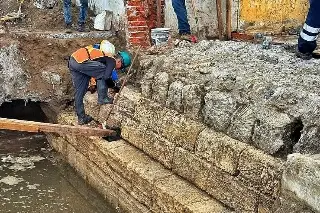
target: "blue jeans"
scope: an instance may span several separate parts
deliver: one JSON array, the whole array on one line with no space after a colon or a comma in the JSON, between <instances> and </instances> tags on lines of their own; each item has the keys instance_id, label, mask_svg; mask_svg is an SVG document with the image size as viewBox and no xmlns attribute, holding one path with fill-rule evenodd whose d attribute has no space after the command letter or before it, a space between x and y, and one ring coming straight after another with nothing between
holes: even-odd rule
<instances>
[{"instance_id":1,"label":"blue jeans","mask_svg":"<svg viewBox=\"0 0 320 213\"><path fill-rule=\"evenodd\" d=\"M178 24L179 34L189 34L191 33L190 26L188 22L187 13L185 2L185 0L172 0L172 5L176 14L178 20Z\"/></svg>"},{"instance_id":2,"label":"blue jeans","mask_svg":"<svg viewBox=\"0 0 320 213\"><path fill-rule=\"evenodd\" d=\"M317 45L316 41L320 32L320 1L318 0L310 0L310 6L306 21L304 25L302 30L301 30L298 42L298 48L300 52L305 53L311 53L316 49Z\"/></svg>"},{"instance_id":3,"label":"blue jeans","mask_svg":"<svg viewBox=\"0 0 320 213\"><path fill-rule=\"evenodd\" d=\"M78 24L84 24L86 19L88 6L88 0L80 0L81 5L80 8L79 15ZM63 6L64 11L64 15L65 23L67 24L71 24L72 20L71 15L71 0L64 0L64 8Z\"/></svg>"},{"instance_id":4,"label":"blue jeans","mask_svg":"<svg viewBox=\"0 0 320 213\"><path fill-rule=\"evenodd\" d=\"M79 64L71 57L69 60L68 66L71 73L72 80L75 91L74 98L75 96L75 109L79 120L84 118L86 114L85 113L84 105L83 101L84 97L87 92L89 83L91 77L97 77L98 74L106 72L106 66L100 62L94 61L90 61ZM98 102L102 102L107 96L108 86L107 88L106 80L99 78L97 82ZM111 78L111 72L110 75Z\"/></svg>"}]
</instances>

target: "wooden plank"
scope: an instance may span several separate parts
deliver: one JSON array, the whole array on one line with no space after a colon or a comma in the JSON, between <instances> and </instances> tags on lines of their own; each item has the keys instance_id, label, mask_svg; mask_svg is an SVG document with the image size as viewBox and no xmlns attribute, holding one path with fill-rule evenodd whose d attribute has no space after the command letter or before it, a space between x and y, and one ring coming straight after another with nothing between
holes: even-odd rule
<instances>
[{"instance_id":1,"label":"wooden plank","mask_svg":"<svg viewBox=\"0 0 320 213\"><path fill-rule=\"evenodd\" d=\"M2 118L0 118L0 129L4 129L20 131L33 132L44 132L57 133L63 135L74 135L95 136L99 136L103 137L104 136L115 135L116 133L115 131L107 129L92 128L84 126L73 126L56 124L46 123L37 122L21 120Z\"/></svg>"},{"instance_id":2,"label":"wooden plank","mask_svg":"<svg viewBox=\"0 0 320 213\"><path fill-rule=\"evenodd\" d=\"M217 15L218 27L219 39L222 40L223 38L223 23L222 12L222 8L221 4L222 6L221 0L216 0L216 5Z\"/></svg>"},{"instance_id":3,"label":"wooden plank","mask_svg":"<svg viewBox=\"0 0 320 213\"><path fill-rule=\"evenodd\" d=\"M232 23L232 0L226 0L226 29L227 39L230 40L231 40Z\"/></svg>"}]
</instances>

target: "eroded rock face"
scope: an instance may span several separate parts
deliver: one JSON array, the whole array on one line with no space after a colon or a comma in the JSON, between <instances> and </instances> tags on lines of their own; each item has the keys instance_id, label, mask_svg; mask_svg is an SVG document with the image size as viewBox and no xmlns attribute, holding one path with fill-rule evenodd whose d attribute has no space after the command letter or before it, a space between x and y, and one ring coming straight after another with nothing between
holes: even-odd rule
<instances>
[{"instance_id":1,"label":"eroded rock face","mask_svg":"<svg viewBox=\"0 0 320 213\"><path fill-rule=\"evenodd\" d=\"M57 0L36 0L34 4L35 4L35 6L39 9L43 9L52 8L57 4Z\"/></svg>"},{"instance_id":2,"label":"eroded rock face","mask_svg":"<svg viewBox=\"0 0 320 213\"><path fill-rule=\"evenodd\" d=\"M14 44L0 48L0 106L4 102L15 98L17 99L21 98L25 90L27 83L28 78L26 73L22 69L19 59L19 53L17 45Z\"/></svg>"},{"instance_id":3,"label":"eroded rock face","mask_svg":"<svg viewBox=\"0 0 320 213\"><path fill-rule=\"evenodd\" d=\"M280 46L272 46L271 49L265 50L259 45L241 42L202 41L194 45L183 45L170 51L163 55L144 56L141 62L142 72L146 74L142 79L141 89L143 95L156 101L187 115L193 119L199 120L215 129L226 133L232 137L255 146L270 154L291 154L293 150L305 153L319 153L319 145L320 135L315 133L314 128L318 128L320 115L320 82L319 69L320 61L312 60L307 62L296 58L293 53L287 52L285 48Z\"/></svg>"},{"instance_id":4,"label":"eroded rock face","mask_svg":"<svg viewBox=\"0 0 320 213\"><path fill-rule=\"evenodd\" d=\"M320 174L319 170L320 166L320 155L312 155L310 156L298 154L293 154L288 156L288 160L286 163L286 168L283 175L282 180L282 184L283 196L290 196L294 194L300 201L312 207L316 212L320 212L320 199L319 195L320 191Z\"/></svg>"}]
</instances>

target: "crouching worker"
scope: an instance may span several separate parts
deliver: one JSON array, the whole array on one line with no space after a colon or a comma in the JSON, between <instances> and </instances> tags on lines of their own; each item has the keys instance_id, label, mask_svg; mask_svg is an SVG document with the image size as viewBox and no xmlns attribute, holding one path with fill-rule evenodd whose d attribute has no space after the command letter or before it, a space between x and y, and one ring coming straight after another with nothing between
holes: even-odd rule
<instances>
[{"instance_id":1,"label":"crouching worker","mask_svg":"<svg viewBox=\"0 0 320 213\"><path fill-rule=\"evenodd\" d=\"M102 44L100 49L94 48L93 45L78 49L77 51L72 54L69 60L68 66L71 73L74 89L75 87L75 108L78 119L78 124L83 125L88 123L92 121L92 117L85 114L83 99L88 89L89 82L91 77L95 78L97 83L98 99L98 104L111 104L113 100L108 94L107 80L111 77L112 71L115 69L121 69L131 63L131 59L130 55L126 52L122 52L114 57L107 53L107 51L105 52Z\"/></svg>"}]
</instances>

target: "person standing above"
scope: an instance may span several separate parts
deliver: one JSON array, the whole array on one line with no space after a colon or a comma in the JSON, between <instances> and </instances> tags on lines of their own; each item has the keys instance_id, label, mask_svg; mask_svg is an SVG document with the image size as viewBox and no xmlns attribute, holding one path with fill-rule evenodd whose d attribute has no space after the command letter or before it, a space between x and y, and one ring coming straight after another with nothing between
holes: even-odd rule
<instances>
[{"instance_id":1,"label":"person standing above","mask_svg":"<svg viewBox=\"0 0 320 213\"><path fill-rule=\"evenodd\" d=\"M304 25L302 31L301 29L300 35L298 41L298 45L296 51L296 56L302 59L306 60L310 60L313 56L312 52L316 49L317 45L317 39L320 32L320 0L310 0L310 6L308 14Z\"/></svg>"},{"instance_id":2,"label":"person standing above","mask_svg":"<svg viewBox=\"0 0 320 213\"><path fill-rule=\"evenodd\" d=\"M192 41L192 37L189 22L188 23L187 11L185 1L186 0L172 0L172 5L176 14L178 20L178 24L179 34L181 39L184 40Z\"/></svg>"},{"instance_id":3,"label":"person standing above","mask_svg":"<svg viewBox=\"0 0 320 213\"><path fill-rule=\"evenodd\" d=\"M112 71L115 69L123 69L131 64L131 58L128 52L123 51L119 52L114 58L106 52L110 50L104 49L105 45L101 45L99 50L92 45L79 49L72 54L69 60L68 67L71 73L72 80L75 91L75 108L78 119L78 124L83 125L88 123L92 121L92 117L85 114L83 99L88 89L89 81L93 76L96 80L97 84L98 100L98 104L111 104L113 100L108 94L107 80L112 77ZM103 41L100 43L104 43Z\"/></svg>"},{"instance_id":4,"label":"person standing above","mask_svg":"<svg viewBox=\"0 0 320 213\"><path fill-rule=\"evenodd\" d=\"M84 32L85 30L85 22L87 14L88 6L88 0L80 0L80 7L78 21L78 26L77 30L80 32ZM72 31L72 24L71 5L71 0L63 0L64 19L65 20L66 28L66 33L71 33Z\"/></svg>"}]
</instances>

